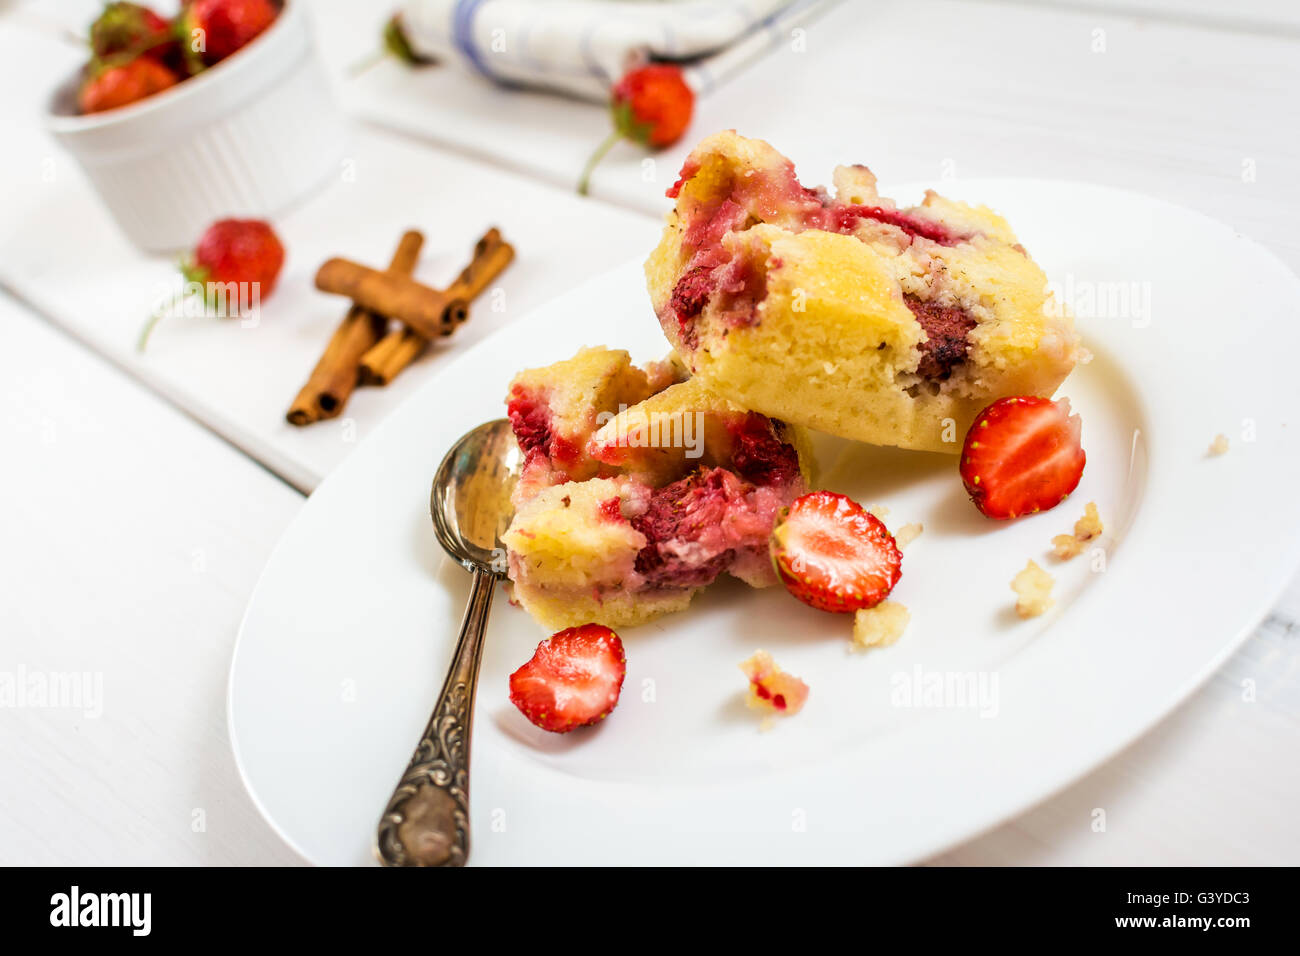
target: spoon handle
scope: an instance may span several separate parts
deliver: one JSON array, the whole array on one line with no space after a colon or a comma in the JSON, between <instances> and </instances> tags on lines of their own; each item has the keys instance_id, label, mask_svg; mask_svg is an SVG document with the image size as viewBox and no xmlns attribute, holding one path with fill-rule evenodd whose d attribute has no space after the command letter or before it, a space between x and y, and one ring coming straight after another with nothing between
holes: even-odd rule
<instances>
[{"instance_id":1,"label":"spoon handle","mask_svg":"<svg viewBox=\"0 0 1300 956\"><path fill-rule=\"evenodd\" d=\"M469 850L468 794L471 724L485 629L491 608L496 576L485 570L476 570L453 660L432 715L413 756L378 825L377 854L385 866L460 866L465 864Z\"/></svg>"}]
</instances>

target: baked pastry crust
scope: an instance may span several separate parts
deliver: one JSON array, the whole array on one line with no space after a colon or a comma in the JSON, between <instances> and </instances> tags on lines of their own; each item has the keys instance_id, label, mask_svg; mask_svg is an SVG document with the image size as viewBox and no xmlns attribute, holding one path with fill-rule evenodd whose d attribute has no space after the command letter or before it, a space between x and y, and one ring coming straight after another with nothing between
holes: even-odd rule
<instances>
[{"instance_id":1,"label":"baked pastry crust","mask_svg":"<svg viewBox=\"0 0 1300 956\"><path fill-rule=\"evenodd\" d=\"M693 596L724 572L758 588L776 583L766 547L776 513L807 488L809 455L802 432L716 396L695 380L681 380L681 367L665 361L637 369L625 351L588 347L569 360L520 373L511 383L507 408L526 462L514 494L516 514L504 536L514 599L548 630L589 623L626 628L687 607Z\"/></svg>"},{"instance_id":2,"label":"baked pastry crust","mask_svg":"<svg viewBox=\"0 0 1300 956\"><path fill-rule=\"evenodd\" d=\"M713 392L765 415L859 441L956 454L969 424L988 402L1007 394L1050 396L1084 354L1069 316L1052 300L1046 277L997 213L927 193L921 205L902 210L876 192L875 178L865 166L841 167L835 173L836 196L801 186L789 161L766 143L726 131L707 138L691 154L671 195L677 199L660 241L645 266L650 296L666 336L691 373Z\"/></svg>"}]
</instances>

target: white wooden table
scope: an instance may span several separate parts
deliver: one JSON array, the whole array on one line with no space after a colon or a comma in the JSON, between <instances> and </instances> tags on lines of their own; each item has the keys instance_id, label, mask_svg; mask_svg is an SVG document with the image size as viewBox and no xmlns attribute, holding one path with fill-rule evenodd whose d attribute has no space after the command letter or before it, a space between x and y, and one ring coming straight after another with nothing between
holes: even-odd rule
<instances>
[{"instance_id":1,"label":"white wooden table","mask_svg":"<svg viewBox=\"0 0 1300 956\"><path fill-rule=\"evenodd\" d=\"M78 707L0 707L0 863L288 864L296 859L261 820L242 788L226 740L224 683L238 620L262 564L303 498L408 392L471 342L593 273L648 250L686 142L646 167L635 149L616 149L595 177L595 200L577 201L568 186L607 122L600 109L534 94L505 93L444 69L412 75L389 63L351 80L342 71L372 48L380 11L340 0L314 2L320 44L355 122L348 175L277 223L291 252L272 320L250 331L199 321L161 328L146 358L132 352L134 336L171 264L137 254L119 237L74 167L40 129L41 93L74 67L80 55L43 26L88 21L93 1L26 0L0 14L0 67L5 139L0 171L0 350L17 360L0 383L0 674L91 674ZM809 180L826 179L835 161L866 160L886 185L995 174L1085 179L1152 193L1223 218L1300 269L1300 238L1291 222L1300 206L1300 140L1293 97L1300 88L1300 15L1292 3L1249 0L1227 7L1204 0L1078 0L1050 3L916 1L843 3L808 28L805 47L784 46L700 103L691 137L729 125L789 150ZM938 858L937 863L1294 863L1300 860L1300 772L1293 757L1300 723L1300 580L1247 645L1190 701L1133 747L1031 812ZM344 420L296 431L282 414L339 315L339 302L309 290L312 267L331 253L381 262L402 228L417 224L429 235L420 273L435 281L452 274L479 230L498 224L521 253L502 281L507 309L477 314L450 347L433 352L386 389L357 393ZM1105 832L1092 828L1096 808L1106 810Z\"/></svg>"}]
</instances>

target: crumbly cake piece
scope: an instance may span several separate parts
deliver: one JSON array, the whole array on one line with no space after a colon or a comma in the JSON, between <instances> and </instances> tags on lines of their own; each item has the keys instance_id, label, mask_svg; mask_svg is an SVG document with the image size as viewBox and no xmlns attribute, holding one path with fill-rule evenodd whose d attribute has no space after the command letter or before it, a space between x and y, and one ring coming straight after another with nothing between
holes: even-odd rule
<instances>
[{"instance_id":1,"label":"crumbly cake piece","mask_svg":"<svg viewBox=\"0 0 1300 956\"><path fill-rule=\"evenodd\" d=\"M882 647L889 646L897 642L904 632L910 621L910 612L906 606L898 602L887 600L871 608L861 609L855 612L853 635L853 646L857 649L864 650L874 647Z\"/></svg>"},{"instance_id":2,"label":"crumbly cake piece","mask_svg":"<svg viewBox=\"0 0 1300 956\"><path fill-rule=\"evenodd\" d=\"M1084 515L1075 523L1072 533L1054 536L1052 540L1054 556L1061 560L1068 560L1082 553L1088 543L1100 535L1105 529L1095 502L1089 502L1086 506Z\"/></svg>"},{"instance_id":3,"label":"crumbly cake piece","mask_svg":"<svg viewBox=\"0 0 1300 956\"><path fill-rule=\"evenodd\" d=\"M918 537L924 532L924 526L922 523L917 522L915 523L908 523L899 528L897 532L894 533L895 543L900 550L904 550Z\"/></svg>"},{"instance_id":4,"label":"crumbly cake piece","mask_svg":"<svg viewBox=\"0 0 1300 956\"><path fill-rule=\"evenodd\" d=\"M749 681L746 699L748 706L771 715L791 716L801 710L808 697L809 689L805 682L781 669L768 652L760 649L739 665Z\"/></svg>"},{"instance_id":5,"label":"crumbly cake piece","mask_svg":"<svg viewBox=\"0 0 1300 956\"><path fill-rule=\"evenodd\" d=\"M506 409L526 464L516 491L517 499L529 497L539 489L557 482L595 477L600 469L599 463L586 454L587 444L603 422L600 413L635 404L650 396L654 389L647 371L634 366L627 351L587 346L572 358L543 368L523 370L510 382Z\"/></svg>"},{"instance_id":6,"label":"crumbly cake piece","mask_svg":"<svg viewBox=\"0 0 1300 956\"><path fill-rule=\"evenodd\" d=\"M777 513L806 489L804 439L797 430L712 395L695 381L676 381L680 374L667 363L646 372L634 367L624 352L587 348L574 359L520 374L510 386L508 405L517 438L526 455L525 473L515 491L516 514L504 537L514 597L542 626L552 630L590 622L625 628L686 607L693 596L725 572L757 588L775 583L767 542ZM658 387L628 408L623 399Z\"/></svg>"},{"instance_id":7,"label":"crumbly cake piece","mask_svg":"<svg viewBox=\"0 0 1300 956\"><path fill-rule=\"evenodd\" d=\"M876 192L875 177L863 166L839 167L834 176L836 195L800 185L791 162L766 143L728 131L711 136L692 152L670 194L676 201L659 244L645 265L650 295L665 334L688 367L711 390L755 411L840 436L880 444L958 454L965 429L990 400L1007 395L1050 395L1083 355L1070 320L1049 296L1046 277L997 213L927 193L921 205L902 209Z\"/></svg>"},{"instance_id":8,"label":"crumbly cake piece","mask_svg":"<svg viewBox=\"0 0 1300 956\"><path fill-rule=\"evenodd\" d=\"M1011 587L1017 596L1015 610L1020 617L1026 619L1042 615L1056 603L1050 594L1055 582L1053 577L1030 559L1025 567L1012 580Z\"/></svg>"}]
</instances>

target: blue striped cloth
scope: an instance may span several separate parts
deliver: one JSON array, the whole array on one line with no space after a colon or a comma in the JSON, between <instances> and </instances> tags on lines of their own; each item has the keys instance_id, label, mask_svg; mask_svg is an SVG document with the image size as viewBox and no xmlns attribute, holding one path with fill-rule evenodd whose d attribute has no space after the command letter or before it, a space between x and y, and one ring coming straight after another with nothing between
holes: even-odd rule
<instances>
[{"instance_id":1,"label":"blue striped cloth","mask_svg":"<svg viewBox=\"0 0 1300 956\"><path fill-rule=\"evenodd\" d=\"M505 85L547 88L594 101L606 101L610 86L630 67L650 59L679 61L696 93L704 94L778 42L799 43L798 29L832 0L669 0L663 3L639 0L406 0L400 11L406 36L416 52L444 61L453 61Z\"/></svg>"}]
</instances>

